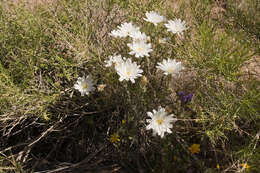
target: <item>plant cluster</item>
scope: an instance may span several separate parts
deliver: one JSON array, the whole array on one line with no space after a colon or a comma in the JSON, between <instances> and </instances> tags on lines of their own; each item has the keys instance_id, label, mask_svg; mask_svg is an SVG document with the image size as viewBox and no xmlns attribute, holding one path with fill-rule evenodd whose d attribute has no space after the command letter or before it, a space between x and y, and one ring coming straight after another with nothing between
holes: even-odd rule
<instances>
[{"instance_id":1,"label":"plant cluster","mask_svg":"<svg viewBox=\"0 0 260 173\"><path fill-rule=\"evenodd\" d=\"M179 75L180 71L184 69L181 62L176 62L176 60L168 58L167 60L165 59L161 62L157 62L162 58L157 58L164 55L159 55L154 51L152 56L148 55L153 51L152 46L156 48L156 38L152 38L139 30L141 29L130 22L128 23L124 23L119 26L117 30L113 30L110 35L115 37L124 38L128 41L130 37L133 42L127 44L130 50L129 55L134 55L134 57L129 58L123 57L119 54L111 55L108 60L105 61L105 67L109 67L113 66L116 73L118 74L120 82L129 81L134 84L138 77L142 77L143 81L141 85L135 84L139 87L146 86L149 81L153 78L157 78L157 82L164 80L166 81L166 85L163 85L164 89L168 90L172 77ZM154 133L160 135L158 136L164 137L165 132L171 133L172 123L178 119L173 118L173 114L167 116L165 109L159 106L158 111L154 110L153 109L153 113L147 112L148 115L151 119L146 120L149 124L146 129L152 129ZM96 88L93 87L94 84L92 78L89 76L81 78L80 77L74 87L76 89L80 91L82 96L87 95ZM165 25L169 31L175 34L181 35L187 28L184 21L183 23L180 19L170 20ZM164 21L166 18L160 15L155 11L146 12L146 18L143 19L149 22L156 26L160 23ZM159 70L155 70L150 67L156 65L156 69L162 70L167 77L163 80L164 76L156 77ZM135 100L131 96L135 94L137 90L130 90L127 94L130 100ZM126 91L128 88L128 84L127 82L123 84ZM137 62L132 61L135 57L141 65L137 65ZM160 94L160 91L154 90L155 94ZM153 90L154 88L150 86L149 90ZM113 85L117 85L117 83L110 83ZM146 57L146 60L142 60L143 57ZM134 97L143 97L138 95L137 95ZM139 119L144 116L139 115ZM144 70L141 69L141 66L145 68ZM146 75L142 76L143 71ZM128 110L134 108L128 107ZM135 103L136 105L141 103ZM145 92L150 92L148 91L142 91ZM160 32L159 30L156 32ZM158 102L160 103L160 99Z\"/></svg>"}]
</instances>

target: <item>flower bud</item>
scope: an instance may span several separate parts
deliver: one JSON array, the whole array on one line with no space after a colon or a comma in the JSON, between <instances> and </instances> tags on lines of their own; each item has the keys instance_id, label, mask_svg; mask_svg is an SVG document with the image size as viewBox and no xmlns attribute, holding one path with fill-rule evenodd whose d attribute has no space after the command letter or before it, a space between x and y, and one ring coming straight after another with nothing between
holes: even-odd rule
<instances>
[{"instance_id":1,"label":"flower bud","mask_svg":"<svg viewBox=\"0 0 260 173\"><path fill-rule=\"evenodd\" d=\"M172 109L168 106L165 107L166 112L170 113L171 111L172 113Z\"/></svg>"},{"instance_id":2,"label":"flower bud","mask_svg":"<svg viewBox=\"0 0 260 173\"><path fill-rule=\"evenodd\" d=\"M97 86L98 91L101 92L103 91L106 86L105 84L101 84Z\"/></svg>"},{"instance_id":3,"label":"flower bud","mask_svg":"<svg viewBox=\"0 0 260 173\"><path fill-rule=\"evenodd\" d=\"M141 86L144 87L147 85L148 81L146 77L144 76L142 76L141 81Z\"/></svg>"}]
</instances>

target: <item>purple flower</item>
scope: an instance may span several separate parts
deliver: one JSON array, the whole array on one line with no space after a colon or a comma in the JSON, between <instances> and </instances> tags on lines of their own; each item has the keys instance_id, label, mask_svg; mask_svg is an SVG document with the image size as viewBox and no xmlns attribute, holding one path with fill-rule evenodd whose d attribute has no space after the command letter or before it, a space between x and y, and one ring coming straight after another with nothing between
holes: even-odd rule
<instances>
[{"instance_id":1,"label":"purple flower","mask_svg":"<svg viewBox=\"0 0 260 173\"><path fill-rule=\"evenodd\" d=\"M193 94L192 93L186 94L182 91L180 92L178 92L177 96L178 95L180 99L182 104L186 104L192 100Z\"/></svg>"}]
</instances>

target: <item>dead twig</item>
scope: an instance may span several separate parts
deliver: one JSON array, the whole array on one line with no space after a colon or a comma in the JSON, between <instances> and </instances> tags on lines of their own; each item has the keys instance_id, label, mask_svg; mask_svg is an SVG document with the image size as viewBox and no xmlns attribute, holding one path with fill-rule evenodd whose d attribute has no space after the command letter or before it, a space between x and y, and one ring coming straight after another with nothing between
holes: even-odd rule
<instances>
[{"instance_id":1,"label":"dead twig","mask_svg":"<svg viewBox=\"0 0 260 173\"><path fill-rule=\"evenodd\" d=\"M83 160L81 162L74 164L70 164L69 166L65 166L51 170L48 170L36 172L34 173L52 173L67 170L65 169L70 169L78 167L83 164L86 163L87 163L99 153L108 145L105 145L103 146L98 150L95 152L91 154Z\"/></svg>"}]
</instances>

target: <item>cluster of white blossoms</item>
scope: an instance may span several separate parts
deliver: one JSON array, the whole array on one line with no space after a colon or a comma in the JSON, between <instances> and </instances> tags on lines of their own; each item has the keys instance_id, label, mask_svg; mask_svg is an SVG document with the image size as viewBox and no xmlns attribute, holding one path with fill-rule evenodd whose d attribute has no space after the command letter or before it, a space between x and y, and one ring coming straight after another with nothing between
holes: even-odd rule
<instances>
[{"instance_id":1,"label":"cluster of white blossoms","mask_svg":"<svg viewBox=\"0 0 260 173\"><path fill-rule=\"evenodd\" d=\"M116 67L123 62L124 62L125 58L120 55L115 55L113 56L109 56L109 60L106 60L105 63L105 67L111 67L113 65Z\"/></svg>"},{"instance_id":2,"label":"cluster of white blossoms","mask_svg":"<svg viewBox=\"0 0 260 173\"><path fill-rule=\"evenodd\" d=\"M140 31L140 27L137 26L131 22L124 22L109 34L112 36L118 38L129 38L133 41L127 44L130 50L129 54L134 56L136 59L140 59L143 57L149 57L151 52L153 51L150 37L144 33ZM134 84L136 79L142 76L143 71L137 63L131 60L133 59L123 57L119 54L115 54L109 57L105 62L105 67L109 67L113 66L116 72L119 76L119 81L130 81ZM160 107L159 106L158 110L153 110L153 112L147 112L147 115L151 118L146 120L148 124L145 129L149 130L152 129L154 135L157 134L163 138L165 135L165 133L172 133L171 129L173 125L171 124L177 120L177 119L173 117L173 114L168 115L164 108ZM157 64L156 68L163 71L165 75L170 75L173 77L177 75L180 71L184 69L181 62L177 62L173 59L163 59L163 61L158 63ZM83 77L78 78L77 82L74 86L75 89L79 90L82 96L87 95L91 92L95 90L94 82L90 75L89 76ZM182 35L187 28L185 22L178 19L170 20L164 25L168 31L178 35ZM162 16L156 12L150 11L151 12L146 12L144 20L151 23L155 26L162 22L166 22L166 17ZM167 38L159 39L159 43L166 43ZM102 87L98 87L98 90L103 90L104 86L102 84Z\"/></svg>"},{"instance_id":3,"label":"cluster of white blossoms","mask_svg":"<svg viewBox=\"0 0 260 173\"><path fill-rule=\"evenodd\" d=\"M132 60L128 58L123 57L120 55L116 55L112 56L109 56L109 59L105 61L105 67L110 67L113 65L118 75L120 76L119 81L123 81L124 80L129 81L129 80L133 83L135 83L135 79L143 75L140 74L144 71L141 69L139 64L138 66L136 62L132 62Z\"/></svg>"},{"instance_id":4,"label":"cluster of white blossoms","mask_svg":"<svg viewBox=\"0 0 260 173\"><path fill-rule=\"evenodd\" d=\"M182 33L183 35L183 31L187 30L186 24L185 21L181 21L181 19L176 19L172 20L169 20L168 23L165 24L165 26L167 29L167 31L169 31L175 34L181 35ZM146 12L146 18L144 18L145 21L153 23L156 27L157 25L157 24L165 21L166 19L165 17L158 14L157 12L152 11L150 12Z\"/></svg>"},{"instance_id":5,"label":"cluster of white blossoms","mask_svg":"<svg viewBox=\"0 0 260 173\"><path fill-rule=\"evenodd\" d=\"M117 27L119 28L117 30L113 30L110 35L115 36L113 37L118 37L123 38L129 36L130 36L130 34L137 32L141 29L130 22L128 22L130 23L126 22L124 23Z\"/></svg>"},{"instance_id":6,"label":"cluster of white blossoms","mask_svg":"<svg viewBox=\"0 0 260 173\"><path fill-rule=\"evenodd\" d=\"M120 38L130 37L132 39L132 43L128 43L127 45L130 49L129 55L134 55L137 59L145 56L148 57L150 52L153 51L151 43L149 43L150 37L140 31L140 27L137 26L130 22L126 22L118 26L116 30L113 30L109 35ZM129 81L129 80L133 83L135 83L135 79L143 75L140 75L143 71L138 64L130 59L126 59L120 55L114 55L109 57L109 59L105 61L105 67L109 67L114 66L117 73L120 77L119 80L122 81L124 80ZM158 63L156 67L164 72L165 75L170 75L175 76L183 69L184 69L180 62L176 62L176 61L172 59L167 59L169 60L164 59L161 63ZM87 95L92 91L95 90L93 81L90 75L86 77L82 77L78 78L77 82L74 86L75 89L79 90L82 96ZM170 20L164 25L168 28L166 30L179 35L183 34L183 31L187 29L185 22L178 19ZM162 16L158 13L154 11L149 11L151 12L146 12L144 20L148 22L153 23L156 27L160 23L166 21L166 17ZM167 38L162 38L164 39L159 40L160 43L165 43Z\"/></svg>"},{"instance_id":7,"label":"cluster of white blossoms","mask_svg":"<svg viewBox=\"0 0 260 173\"><path fill-rule=\"evenodd\" d=\"M145 56L148 57L150 52L153 51L151 43L149 43L150 37L140 31L140 27L137 26L130 22L125 22L119 26L109 34L112 36L122 38L129 37L132 39L132 43L128 43L127 45L130 49L129 55L133 55L137 58L141 58ZM136 63L121 57L121 55L116 55L108 57L110 59L105 61L105 66L108 67L112 66L113 63L117 72L120 77L119 80L121 81L126 80L126 81L130 80L133 83L135 83L135 79L140 76L143 71ZM170 75L175 76L183 69L184 69L180 62L176 62L175 60L170 59L166 60L163 60L162 63L158 63L157 68L163 71L165 75ZM183 33L187 28L184 21L183 23L179 18L174 20L169 20L167 25L165 24L169 31L179 35ZM166 17L162 16L156 12L152 11L146 13L146 18L144 18L145 21L153 23L156 27L160 23L166 21ZM165 43L167 38L163 38L160 42Z\"/></svg>"},{"instance_id":8,"label":"cluster of white blossoms","mask_svg":"<svg viewBox=\"0 0 260 173\"><path fill-rule=\"evenodd\" d=\"M128 23L126 22L119 26L117 30L113 30L110 35L117 37L123 38L128 36L133 39L133 42L126 45L131 49L130 55L135 55L136 58L147 56L149 56L149 52L153 51L152 50L152 48L151 43L147 43L147 42L149 39L150 38L146 36L146 34L141 32L139 27L136 26L131 23L132 22Z\"/></svg>"},{"instance_id":9,"label":"cluster of white blossoms","mask_svg":"<svg viewBox=\"0 0 260 173\"><path fill-rule=\"evenodd\" d=\"M146 127L147 131L148 130L152 129L154 135L158 134L162 139L167 131L167 133L172 133L171 128L173 127L172 123L178 120L172 115L174 114L166 115L168 114L165 110L165 109L160 106L159 105L158 111L154 110L152 111L154 112L147 112L147 115L151 118L146 120L148 124Z\"/></svg>"}]
</instances>

